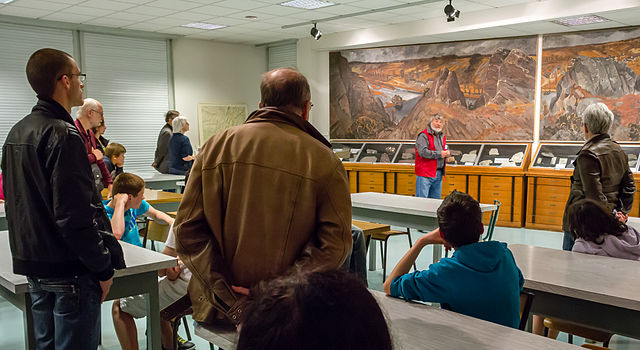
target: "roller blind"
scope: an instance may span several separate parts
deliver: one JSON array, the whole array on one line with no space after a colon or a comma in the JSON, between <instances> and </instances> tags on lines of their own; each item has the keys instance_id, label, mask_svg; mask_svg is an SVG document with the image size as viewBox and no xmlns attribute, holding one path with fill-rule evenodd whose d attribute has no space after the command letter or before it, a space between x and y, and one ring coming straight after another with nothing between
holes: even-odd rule
<instances>
[{"instance_id":1,"label":"roller blind","mask_svg":"<svg viewBox=\"0 0 640 350\"><path fill-rule=\"evenodd\" d=\"M297 42L290 42L292 43L281 44L268 47L268 62L269 70L280 68L297 68Z\"/></svg>"},{"instance_id":2,"label":"roller blind","mask_svg":"<svg viewBox=\"0 0 640 350\"><path fill-rule=\"evenodd\" d=\"M0 144L3 145L10 128L18 121L29 113L37 101L35 93L28 83L25 71L27 62L32 53L42 48L53 48L61 50L73 55L73 36L71 31L0 23Z\"/></svg>"},{"instance_id":3,"label":"roller blind","mask_svg":"<svg viewBox=\"0 0 640 350\"><path fill-rule=\"evenodd\" d=\"M124 167L126 171L140 171L151 170L157 138L160 130L165 123L164 116L169 107L168 84L167 45L165 40L133 38L102 34L84 33L82 38L84 66L82 70L88 74L85 88L86 96L96 99L103 105L106 130L105 135L110 141L122 144L127 149Z\"/></svg>"}]
</instances>

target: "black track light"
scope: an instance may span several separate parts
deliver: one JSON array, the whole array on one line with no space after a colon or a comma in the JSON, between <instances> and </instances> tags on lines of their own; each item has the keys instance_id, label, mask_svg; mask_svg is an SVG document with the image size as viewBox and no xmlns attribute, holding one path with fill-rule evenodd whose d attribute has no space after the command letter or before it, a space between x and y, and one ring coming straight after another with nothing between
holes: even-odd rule
<instances>
[{"instance_id":1,"label":"black track light","mask_svg":"<svg viewBox=\"0 0 640 350\"><path fill-rule=\"evenodd\" d=\"M318 23L313 23L313 26L310 31L310 35L316 40L318 40L321 38L322 34L322 32L316 28L317 24Z\"/></svg>"},{"instance_id":2,"label":"black track light","mask_svg":"<svg viewBox=\"0 0 640 350\"><path fill-rule=\"evenodd\" d=\"M449 4L445 6L444 11L445 14L447 19L447 22L450 22L455 21L456 18L459 18L460 12L460 11L454 8L451 3L452 0L449 0Z\"/></svg>"}]
</instances>

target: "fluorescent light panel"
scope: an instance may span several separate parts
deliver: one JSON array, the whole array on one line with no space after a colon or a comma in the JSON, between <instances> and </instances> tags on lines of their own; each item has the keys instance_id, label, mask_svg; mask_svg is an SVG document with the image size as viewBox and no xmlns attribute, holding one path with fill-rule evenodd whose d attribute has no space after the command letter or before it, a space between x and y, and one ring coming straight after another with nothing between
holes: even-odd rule
<instances>
[{"instance_id":1,"label":"fluorescent light panel","mask_svg":"<svg viewBox=\"0 0 640 350\"><path fill-rule=\"evenodd\" d=\"M13 1L14 0L0 0L0 4L7 4Z\"/></svg>"},{"instance_id":2,"label":"fluorescent light panel","mask_svg":"<svg viewBox=\"0 0 640 350\"><path fill-rule=\"evenodd\" d=\"M183 27L194 28L208 30L213 30L228 27L225 25L220 25L208 23L198 22L194 22L196 23L192 23L181 25Z\"/></svg>"},{"instance_id":3,"label":"fluorescent light panel","mask_svg":"<svg viewBox=\"0 0 640 350\"><path fill-rule=\"evenodd\" d=\"M554 23L566 26L577 26L590 24L597 23L606 22L610 20L596 15L586 15L584 16L579 16L562 18L551 21Z\"/></svg>"},{"instance_id":4,"label":"fluorescent light panel","mask_svg":"<svg viewBox=\"0 0 640 350\"><path fill-rule=\"evenodd\" d=\"M305 9L316 9L331 6L336 4L328 1L314 0L293 0L285 2L279 4L282 6L284 6Z\"/></svg>"}]
</instances>

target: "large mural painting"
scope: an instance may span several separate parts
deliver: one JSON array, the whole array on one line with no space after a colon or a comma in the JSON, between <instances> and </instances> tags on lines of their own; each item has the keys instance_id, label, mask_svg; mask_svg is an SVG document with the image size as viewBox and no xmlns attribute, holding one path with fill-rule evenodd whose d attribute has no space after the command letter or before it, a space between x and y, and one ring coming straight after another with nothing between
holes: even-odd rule
<instances>
[{"instance_id":1,"label":"large mural painting","mask_svg":"<svg viewBox=\"0 0 640 350\"><path fill-rule=\"evenodd\" d=\"M432 44L331 52L330 57L330 137L334 139L379 139L412 140L427 126L430 116L436 113L444 115L446 122L444 131L449 140L532 140L535 99L536 37L521 38Z\"/></svg>"},{"instance_id":2,"label":"large mural painting","mask_svg":"<svg viewBox=\"0 0 640 350\"><path fill-rule=\"evenodd\" d=\"M616 141L640 141L640 79L640 29L614 30L545 36L543 40L542 68L541 127L540 140L584 140L581 114L588 105L597 102L604 102L616 116L610 133Z\"/></svg>"}]
</instances>

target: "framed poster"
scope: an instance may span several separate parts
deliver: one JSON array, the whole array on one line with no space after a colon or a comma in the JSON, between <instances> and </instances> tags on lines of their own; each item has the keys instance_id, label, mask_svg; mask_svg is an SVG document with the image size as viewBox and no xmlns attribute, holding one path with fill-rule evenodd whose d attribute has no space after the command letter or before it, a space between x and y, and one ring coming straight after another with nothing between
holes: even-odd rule
<instances>
[{"instance_id":1,"label":"framed poster","mask_svg":"<svg viewBox=\"0 0 640 350\"><path fill-rule=\"evenodd\" d=\"M244 104L236 105L231 104L225 105L210 103L198 103L198 116L199 140L200 146L213 135L217 133L225 130L230 127L242 124L244 123L247 117L247 105Z\"/></svg>"}]
</instances>

